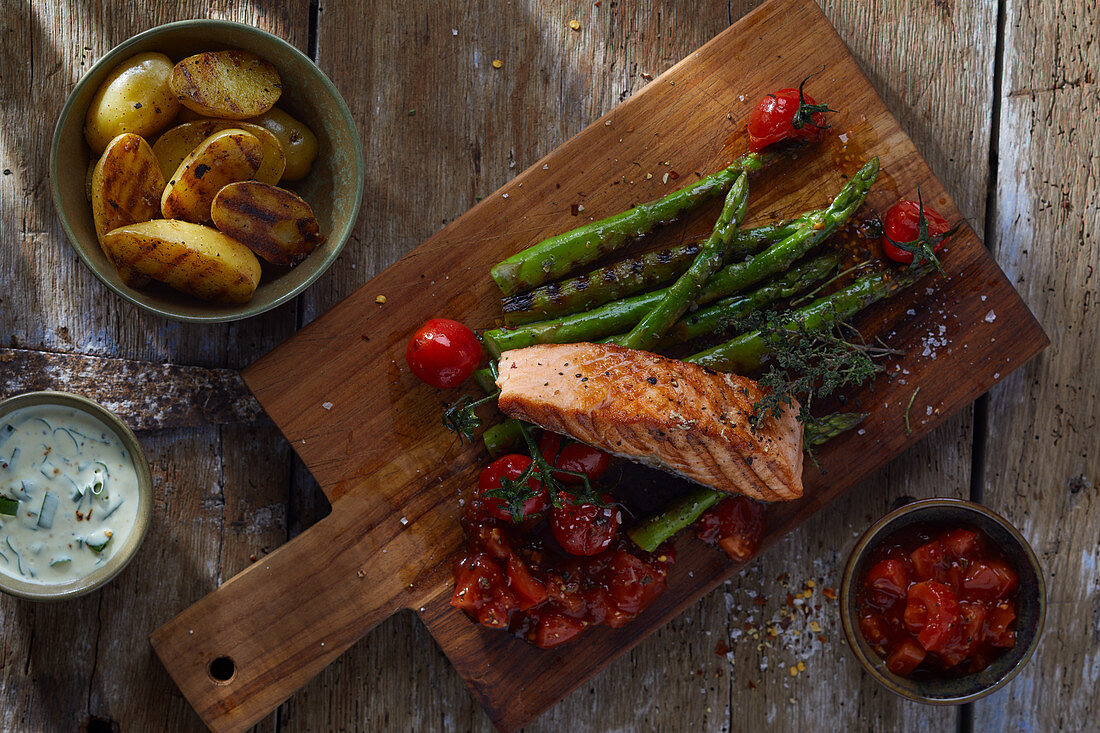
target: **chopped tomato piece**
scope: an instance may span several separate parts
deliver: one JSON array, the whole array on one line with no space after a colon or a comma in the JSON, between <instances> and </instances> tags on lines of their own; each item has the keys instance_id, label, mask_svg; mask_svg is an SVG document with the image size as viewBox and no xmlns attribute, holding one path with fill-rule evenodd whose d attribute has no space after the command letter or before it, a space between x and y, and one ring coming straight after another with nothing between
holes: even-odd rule
<instances>
[{"instance_id":1,"label":"chopped tomato piece","mask_svg":"<svg viewBox=\"0 0 1100 733\"><path fill-rule=\"evenodd\" d=\"M543 602L547 599L548 595L545 585L533 577L524 563L513 554L507 561L506 573L510 587L515 593L518 599L518 609L526 610Z\"/></svg>"},{"instance_id":2,"label":"chopped tomato piece","mask_svg":"<svg viewBox=\"0 0 1100 733\"><path fill-rule=\"evenodd\" d=\"M570 641L579 635L585 628L584 622L558 614L550 614L542 615L535 630L534 643L541 648L547 649Z\"/></svg>"},{"instance_id":3,"label":"chopped tomato piece","mask_svg":"<svg viewBox=\"0 0 1100 733\"><path fill-rule=\"evenodd\" d=\"M908 676L925 658L926 652L919 644L911 639L905 639L892 650L887 659L887 667L893 673L902 676Z\"/></svg>"},{"instance_id":4,"label":"chopped tomato piece","mask_svg":"<svg viewBox=\"0 0 1100 733\"><path fill-rule=\"evenodd\" d=\"M740 496L723 499L714 507L703 514L698 523L697 536L705 542L716 543L737 562L746 562L756 555L764 534L766 504Z\"/></svg>"},{"instance_id":5,"label":"chopped tomato piece","mask_svg":"<svg viewBox=\"0 0 1100 733\"><path fill-rule=\"evenodd\" d=\"M974 561L966 571L962 581L963 592L968 596L991 601L1003 599L1012 594L1018 586L1018 577L1015 571L1005 563L995 559Z\"/></svg>"},{"instance_id":6,"label":"chopped tomato piece","mask_svg":"<svg viewBox=\"0 0 1100 733\"><path fill-rule=\"evenodd\" d=\"M953 558L960 558L971 556L979 547L979 536L974 530L963 528L957 528L944 533L939 539L946 550Z\"/></svg>"},{"instance_id":7,"label":"chopped tomato piece","mask_svg":"<svg viewBox=\"0 0 1100 733\"><path fill-rule=\"evenodd\" d=\"M618 608L627 613L636 614L643 610L665 589L665 571L651 566L630 553L620 550L611 561L607 583L608 591L612 601Z\"/></svg>"},{"instance_id":8,"label":"chopped tomato piece","mask_svg":"<svg viewBox=\"0 0 1100 733\"><path fill-rule=\"evenodd\" d=\"M886 643L889 639L886 628L885 622L881 616L876 614L865 614L860 619L860 628L866 640L873 645L878 645Z\"/></svg>"},{"instance_id":9,"label":"chopped tomato piece","mask_svg":"<svg viewBox=\"0 0 1100 733\"><path fill-rule=\"evenodd\" d=\"M908 585L908 577L904 564L898 559L885 559L875 564L868 572L865 583L869 591L869 598L874 604L886 608L905 598Z\"/></svg>"},{"instance_id":10,"label":"chopped tomato piece","mask_svg":"<svg viewBox=\"0 0 1100 733\"><path fill-rule=\"evenodd\" d=\"M915 579L919 581L935 580L944 584L947 580L947 567L944 547L937 539L919 547L910 554Z\"/></svg>"},{"instance_id":11,"label":"chopped tomato piece","mask_svg":"<svg viewBox=\"0 0 1100 733\"><path fill-rule=\"evenodd\" d=\"M958 616L958 603L955 595L948 586L936 581L925 581L909 587L907 595L907 603L904 613L904 621L909 630L915 634L920 645L927 651L938 651L948 640Z\"/></svg>"},{"instance_id":12,"label":"chopped tomato piece","mask_svg":"<svg viewBox=\"0 0 1100 733\"><path fill-rule=\"evenodd\" d=\"M1016 642L1016 630L1011 628L1016 618L1015 610L1010 602L1005 601L1000 603L990 611L987 625L985 638L992 646L1004 648L1014 647Z\"/></svg>"}]
</instances>

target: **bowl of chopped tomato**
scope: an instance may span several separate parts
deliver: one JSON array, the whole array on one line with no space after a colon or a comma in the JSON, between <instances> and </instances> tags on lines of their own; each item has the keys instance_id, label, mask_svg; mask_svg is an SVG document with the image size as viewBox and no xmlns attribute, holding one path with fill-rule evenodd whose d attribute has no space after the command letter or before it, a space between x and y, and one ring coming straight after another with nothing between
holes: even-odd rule
<instances>
[{"instance_id":1,"label":"bowl of chopped tomato","mask_svg":"<svg viewBox=\"0 0 1100 733\"><path fill-rule=\"evenodd\" d=\"M1045 615L1045 585L1036 556L1022 535L1004 519L980 504L956 499L930 499L911 503L891 512L871 526L857 542L846 565L841 587L841 619L850 648L868 673L892 692L914 701L932 704L961 704L983 697L1006 685L1031 657L1040 635Z\"/></svg>"}]
</instances>

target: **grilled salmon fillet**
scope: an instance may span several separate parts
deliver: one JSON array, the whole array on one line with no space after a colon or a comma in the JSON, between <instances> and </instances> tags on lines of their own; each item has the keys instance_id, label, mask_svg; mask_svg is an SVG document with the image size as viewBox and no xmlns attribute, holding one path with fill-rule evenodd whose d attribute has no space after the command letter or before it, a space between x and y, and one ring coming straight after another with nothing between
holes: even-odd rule
<instances>
[{"instance_id":1,"label":"grilled salmon fillet","mask_svg":"<svg viewBox=\"0 0 1100 733\"><path fill-rule=\"evenodd\" d=\"M613 454L673 473L715 489L766 501L794 500L802 495L802 426L797 420L797 403L779 418L767 417L754 433L748 424L753 405L765 393L756 381L740 376L718 373L700 366L610 344L577 343L557 345L539 345L504 352L499 362L499 407L504 413L572 437Z\"/></svg>"}]
</instances>

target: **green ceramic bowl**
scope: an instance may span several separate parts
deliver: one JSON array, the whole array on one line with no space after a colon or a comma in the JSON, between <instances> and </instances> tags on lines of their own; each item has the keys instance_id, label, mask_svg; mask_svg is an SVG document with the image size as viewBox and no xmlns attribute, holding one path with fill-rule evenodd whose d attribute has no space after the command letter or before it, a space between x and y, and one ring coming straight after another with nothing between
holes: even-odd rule
<instances>
[{"instance_id":1,"label":"green ceramic bowl","mask_svg":"<svg viewBox=\"0 0 1100 733\"><path fill-rule=\"evenodd\" d=\"M970 702L990 694L1007 684L1029 660L1037 644L1045 619L1045 588L1041 569L1031 548L1021 534L1003 518L985 507L969 501L937 498L913 502L886 515L870 527L857 542L846 565L841 585L840 606L842 624L849 646L866 671L878 682L894 693L913 701L930 704L949 705ZM1020 586L1016 599L1017 623L1017 644L996 659L983 671L952 679L914 680L894 675L862 635L860 628L855 589L870 568L871 551L891 534L909 525L926 522L949 525L971 525L981 530L995 543L1018 573Z\"/></svg>"},{"instance_id":2,"label":"green ceramic bowl","mask_svg":"<svg viewBox=\"0 0 1100 733\"><path fill-rule=\"evenodd\" d=\"M363 159L359 134L348 108L330 80L306 56L280 38L250 26L222 20L190 20L163 25L134 36L105 55L79 81L66 102L55 129L50 156L51 186L55 207L72 247L103 283L120 296L146 310L175 320L199 322L225 322L257 315L290 300L312 283L335 261L353 229L363 194ZM158 51L177 61L198 52L230 48L248 50L273 63L282 77L283 93L276 105L308 125L318 137L319 151L310 174L301 180L284 184L311 203L327 242L295 268L278 268L264 264L263 278L251 302L239 305L207 303L155 283L144 289L126 287L99 246L85 189L91 151L84 141L83 127L88 105L99 85L117 64L141 52Z\"/></svg>"},{"instance_id":3,"label":"green ceramic bowl","mask_svg":"<svg viewBox=\"0 0 1100 733\"><path fill-rule=\"evenodd\" d=\"M85 595L105 585L124 569L136 553L143 540L149 525L153 500L153 484L148 464L143 450L135 435L118 417L95 402L73 394L51 391L42 391L23 394L0 401L0 419L18 409L44 405L59 405L85 412L110 427L120 439L133 460L138 482L138 507L134 526L123 545L103 565L87 575L62 584L45 585L28 583L0 573L0 591L31 600L40 601L61 600Z\"/></svg>"}]
</instances>

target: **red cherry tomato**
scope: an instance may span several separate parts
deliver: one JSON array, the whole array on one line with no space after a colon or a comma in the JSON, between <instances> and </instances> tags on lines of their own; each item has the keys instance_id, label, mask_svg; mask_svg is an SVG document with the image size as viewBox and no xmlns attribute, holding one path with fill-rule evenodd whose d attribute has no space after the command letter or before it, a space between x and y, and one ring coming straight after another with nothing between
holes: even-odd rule
<instances>
[{"instance_id":1,"label":"red cherry tomato","mask_svg":"<svg viewBox=\"0 0 1100 733\"><path fill-rule=\"evenodd\" d=\"M818 105L812 97L803 93L800 101L800 89L786 88L765 96L750 113L748 123L750 149L756 153L771 145L785 140L814 141L820 140L826 127L824 112L829 111L826 105Z\"/></svg>"},{"instance_id":2,"label":"red cherry tomato","mask_svg":"<svg viewBox=\"0 0 1100 733\"><path fill-rule=\"evenodd\" d=\"M455 591L450 602L452 606L459 608L474 616L483 625L494 628L501 628L508 625L512 611L517 608L516 598L506 586L503 575L497 563L485 553L477 553L463 559L456 571Z\"/></svg>"},{"instance_id":3,"label":"red cherry tomato","mask_svg":"<svg viewBox=\"0 0 1100 733\"><path fill-rule=\"evenodd\" d=\"M411 371L422 381L436 388L454 388L470 376L481 361L481 345L474 333L463 324L450 319L436 318L428 321L416 331L407 346L406 359Z\"/></svg>"},{"instance_id":4,"label":"red cherry tomato","mask_svg":"<svg viewBox=\"0 0 1100 733\"><path fill-rule=\"evenodd\" d=\"M995 559L975 561L968 566L962 581L962 591L966 596L991 601L1002 600L1015 591L1018 586L1018 577L1015 571L1005 563Z\"/></svg>"},{"instance_id":5,"label":"red cherry tomato","mask_svg":"<svg viewBox=\"0 0 1100 733\"><path fill-rule=\"evenodd\" d=\"M926 652L919 644L911 639L905 639L892 650L887 659L887 668L895 674L906 677L925 659Z\"/></svg>"},{"instance_id":6,"label":"red cherry tomato","mask_svg":"<svg viewBox=\"0 0 1100 733\"><path fill-rule=\"evenodd\" d=\"M593 504L574 504L568 495L562 495L562 506L554 508L551 513L551 524L553 535L563 549L574 555L583 556L596 555L610 544L617 532L621 519L620 510L613 502L613 498L609 495L601 496L606 505L600 506Z\"/></svg>"},{"instance_id":7,"label":"red cherry tomato","mask_svg":"<svg viewBox=\"0 0 1100 733\"><path fill-rule=\"evenodd\" d=\"M610 464L609 454L582 443L566 439L563 447L563 435L544 430L540 440L540 451L546 461L558 468L587 476L590 482L595 482L606 472ZM574 485L582 483L582 479L556 470L553 475L564 484Z\"/></svg>"},{"instance_id":8,"label":"red cherry tomato","mask_svg":"<svg viewBox=\"0 0 1100 733\"><path fill-rule=\"evenodd\" d=\"M884 223L884 235L882 240L884 251L887 257L896 262L906 264L913 263L914 254L900 247L896 243L911 245L919 240L919 216L922 204L909 200L900 200L891 206L887 212ZM928 206L923 206L923 213L926 220L929 239L928 245L933 253L939 252L944 243L944 236L949 232L950 227L946 219Z\"/></svg>"},{"instance_id":9,"label":"red cherry tomato","mask_svg":"<svg viewBox=\"0 0 1100 733\"><path fill-rule=\"evenodd\" d=\"M938 651L949 639L958 615L958 603L955 595L948 586L933 580L914 584L908 589L906 606L903 618L910 631L916 634L918 642L927 651Z\"/></svg>"},{"instance_id":10,"label":"red cherry tomato","mask_svg":"<svg viewBox=\"0 0 1100 733\"><path fill-rule=\"evenodd\" d=\"M908 576L904 565L901 561L894 559L886 559L875 564L868 572L865 583L869 591L870 600L878 606L885 608L905 598L908 585Z\"/></svg>"},{"instance_id":11,"label":"red cherry tomato","mask_svg":"<svg viewBox=\"0 0 1100 733\"><path fill-rule=\"evenodd\" d=\"M547 504L547 492L537 477L533 474L527 479L526 484L533 494L523 502L522 517L514 517L505 499L497 497L484 497L485 493L501 488L501 479L505 477L513 481L519 478L531 462L529 457L519 454L508 454L497 459L482 470L478 482L477 494L481 499L485 511L496 518L507 521L517 521L538 515L544 510Z\"/></svg>"}]
</instances>

